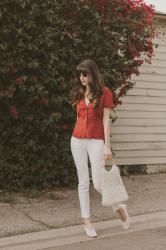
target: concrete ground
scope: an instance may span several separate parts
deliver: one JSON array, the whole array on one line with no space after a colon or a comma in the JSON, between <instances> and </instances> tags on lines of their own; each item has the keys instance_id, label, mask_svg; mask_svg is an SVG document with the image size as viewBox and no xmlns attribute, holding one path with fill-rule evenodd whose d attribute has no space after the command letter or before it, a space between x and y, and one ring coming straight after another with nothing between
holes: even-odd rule
<instances>
[{"instance_id":1,"label":"concrete ground","mask_svg":"<svg viewBox=\"0 0 166 250\"><path fill-rule=\"evenodd\" d=\"M139 250L165 250L166 246L166 227L158 227L160 228L150 229L145 229L145 230L129 232L128 234L119 234L112 236L108 236L101 238L96 239L92 241L87 241L65 245L42 249L45 250L85 250L89 249L94 250L102 250L100 249L107 250Z\"/></svg>"},{"instance_id":2,"label":"concrete ground","mask_svg":"<svg viewBox=\"0 0 166 250\"><path fill-rule=\"evenodd\" d=\"M46 192L42 192L40 195L34 192L23 194L19 193L17 194L0 192L0 235L1 239L8 236L17 235L34 232L38 232L53 229L57 229L69 226L78 225L82 223L80 216L80 212L77 191L77 189L57 189ZM166 173L161 174L143 175L133 175L129 177L123 177L124 182L130 198L128 202L127 202L129 214L132 216L166 211L166 197L165 193L166 187ZM100 222L110 220L117 218L117 215L113 213L111 208L101 206L101 196L91 186L90 190L91 200L91 206L92 222Z\"/></svg>"},{"instance_id":3,"label":"concrete ground","mask_svg":"<svg viewBox=\"0 0 166 250\"><path fill-rule=\"evenodd\" d=\"M131 216L131 227L127 230L123 230L120 223L118 219L103 221L99 222L95 222L94 225L99 236L95 238L90 238L86 236L83 229L83 225L79 225L56 229L49 230L26 234L1 238L0 239L0 249L7 250L85 250L89 249L94 250L120 250L165 250L166 242L166 211L158 212L135 216Z\"/></svg>"}]
</instances>

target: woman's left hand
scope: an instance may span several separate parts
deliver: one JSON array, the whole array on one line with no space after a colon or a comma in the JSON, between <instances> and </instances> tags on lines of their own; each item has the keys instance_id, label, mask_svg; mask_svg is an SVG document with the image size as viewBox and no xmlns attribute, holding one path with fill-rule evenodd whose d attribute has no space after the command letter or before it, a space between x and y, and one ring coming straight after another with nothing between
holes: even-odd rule
<instances>
[{"instance_id":1,"label":"woman's left hand","mask_svg":"<svg viewBox=\"0 0 166 250\"><path fill-rule=\"evenodd\" d=\"M111 160L112 158L112 154L104 154L104 160Z\"/></svg>"},{"instance_id":2,"label":"woman's left hand","mask_svg":"<svg viewBox=\"0 0 166 250\"><path fill-rule=\"evenodd\" d=\"M107 160L111 160L112 158L112 152L110 148L111 147L104 146L104 159Z\"/></svg>"}]
</instances>

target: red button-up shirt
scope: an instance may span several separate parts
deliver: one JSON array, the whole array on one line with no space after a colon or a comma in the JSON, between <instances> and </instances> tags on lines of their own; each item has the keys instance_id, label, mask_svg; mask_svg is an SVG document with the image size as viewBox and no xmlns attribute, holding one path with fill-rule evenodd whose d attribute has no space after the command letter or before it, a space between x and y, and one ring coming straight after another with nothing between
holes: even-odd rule
<instances>
[{"instance_id":1,"label":"red button-up shirt","mask_svg":"<svg viewBox=\"0 0 166 250\"><path fill-rule=\"evenodd\" d=\"M77 105L77 119L74 130L72 134L72 136L76 137L77 138L87 138L104 139L104 133L103 118L104 108L112 108L113 106L113 102L112 93L107 87L103 87L103 94L100 98L99 106L94 109L92 103L86 104L85 102L85 98L82 99Z\"/></svg>"}]
</instances>

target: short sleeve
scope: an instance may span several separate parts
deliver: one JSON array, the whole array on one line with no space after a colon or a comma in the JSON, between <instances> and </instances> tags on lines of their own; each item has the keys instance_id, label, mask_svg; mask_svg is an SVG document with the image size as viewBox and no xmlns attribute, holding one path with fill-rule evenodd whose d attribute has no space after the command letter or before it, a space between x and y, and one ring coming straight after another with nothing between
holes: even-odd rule
<instances>
[{"instance_id":1,"label":"short sleeve","mask_svg":"<svg viewBox=\"0 0 166 250\"><path fill-rule=\"evenodd\" d=\"M103 94L104 95L103 98L103 106L106 108L112 108L113 106L113 100L112 93L110 89L106 87L104 87Z\"/></svg>"}]
</instances>

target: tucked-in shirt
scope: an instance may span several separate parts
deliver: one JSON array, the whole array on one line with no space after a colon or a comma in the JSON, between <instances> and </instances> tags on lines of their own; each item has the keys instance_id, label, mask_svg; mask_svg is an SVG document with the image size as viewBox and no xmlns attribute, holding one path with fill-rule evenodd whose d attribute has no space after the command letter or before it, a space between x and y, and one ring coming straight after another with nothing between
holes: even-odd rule
<instances>
[{"instance_id":1,"label":"tucked-in shirt","mask_svg":"<svg viewBox=\"0 0 166 250\"><path fill-rule=\"evenodd\" d=\"M85 99L84 97L77 105L77 118L75 126L72 135L73 136L77 138L87 138L104 139L104 131L103 120L104 108L112 108L113 106L113 101L112 94L111 90L107 87L103 87L103 93L99 100L99 105L95 108L93 108L93 104L90 102L86 104Z\"/></svg>"}]
</instances>

